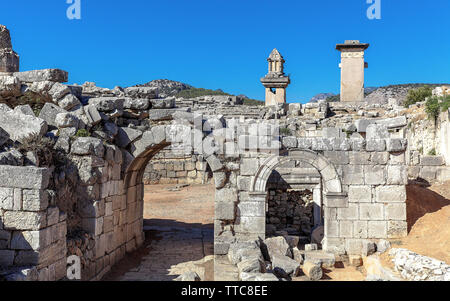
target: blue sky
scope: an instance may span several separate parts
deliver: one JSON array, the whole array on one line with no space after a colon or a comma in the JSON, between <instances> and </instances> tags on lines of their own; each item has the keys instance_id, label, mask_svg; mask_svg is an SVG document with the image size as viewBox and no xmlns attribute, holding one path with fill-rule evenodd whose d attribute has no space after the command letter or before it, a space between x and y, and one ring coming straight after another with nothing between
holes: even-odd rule
<instances>
[{"instance_id":1,"label":"blue sky","mask_svg":"<svg viewBox=\"0 0 450 301\"><path fill-rule=\"evenodd\" d=\"M180 81L199 87L222 90L235 94L245 94L251 98L264 99L264 89L259 80L267 71L266 59L273 48L277 48L286 60L285 72L291 75L291 84L287 92L289 102L304 102L319 92L339 92L339 54L334 45L348 39L358 39L371 45L365 55L370 68L366 70L366 86L420 82L431 83L450 83L450 0L381 0L381 20L369 20L365 14L369 5L365 0L276 0L156 0L81 0L81 20L70 20L66 18L67 0L51 0L43 1L17 0L3 1L0 11L0 23L6 25L12 33L14 49L21 55L21 70L60 68L69 71L69 83L92 81L103 87L128 86L162 78Z\"/></svg>"}]
</instances>

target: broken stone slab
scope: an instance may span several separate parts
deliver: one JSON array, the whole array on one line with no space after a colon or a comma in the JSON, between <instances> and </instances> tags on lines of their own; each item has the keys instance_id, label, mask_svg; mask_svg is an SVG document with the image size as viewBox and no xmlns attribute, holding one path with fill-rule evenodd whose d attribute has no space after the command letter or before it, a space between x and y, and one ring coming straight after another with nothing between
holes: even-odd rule
<instances>
[{"instance_id":1,"label":"broken stone slab","mask_svg":"<svg viewBox=\"0 0 450 301\"><path fill-rule=\"evenodd\" d=\"M315 263L311 262L305 262L305 263L303 266L303 272L310 280L315 281L321 280L323 276L323 272L321 266Z\"/></svg>"},{"instance_id":2,"label":"broken stone slab","mask_svg":"<svg viewBox=\"0 0 450 301\"><path fill-rule=\"evenodd\" d=\"M255 257L254 257L247 259L243 260L237 264L237 267L240 274L243 273L265 273L266 271L265 263L261 258Z\"/></svg>"},{"instance_id":3,"label":"broken stone slab","mask_svg":"<svg viewBox=\"0 0 450 301\"><path fill-rule=\"evenodd\" d=\"M70 110L75 107L80 105L81 103L77 97L75 95L71 94L67 94L65 97L58 101L58 106L65 110Z\"/></svg>"},{"instance_id":4,"label":"broken stone slab","mask_svg":"<svg viewBox=\"0 0 450 301\"><path fill-rule=\"evenodd\" d=\"M336 262L335 255L331 253L328 253L320 251L311 251L309 252L305 252L305 262L311 262L315 264L320 265L324 267L333 268Z\"/></svg>"},{"instance_id":5,"label":"broken stone slab","mask_svg":"<svg viewBox=\"0 0 450 301\"><path fill-rule=\"evenodd\" d=\"M72 144L71 149L71 153L77 155L85 156L86 155L94 155L98 157L103 158L104 156L105 149L102 141L99 139L91 137L78 137Z\"/></svg>"},{"instance_id":6,"label":"broken stone slab","mask_svg":"<svg viewBox=\"0 0 450 301\"><path fill-rule=\"evenodd\" d=\"M116 110L123 110L123 107L125 99L124 98L112 97L96 97L98 98L93 98L89 99L89 105L92 105L96 107L99 112L110 112Z\"/></svg>"},{"instance_id":7,"label":"broken stone slab","mask_svg":"<svg viewBox=\"0 0 450 301\"><path fill-rule=\"evenodd\" d=\"M199 276L196 272L193 272L189 271L191 272L186 272L179 276L175 279L174 280L174 281L191 282L196 282L201 281L200 277Z\"/></svg>"},{"instance_id":8,"label":"broken stone slab","mask_svg":"<svg viewBox=\"0 0 450 301\"><path fill-rule=\"evenodd\" d=\"M60 128L78 128L80 120L79 121L78 117L73 114L69 113L60 113L56 115L55 122L57 127Z\"/></svg>"},{"instance_id":9,"label":"broken stone slab","mask_svg":"<svg viewBox=\"0 0 450 301\"><path fill-rule=\"evenodd\" d=\"M273 256L276 255L287 256L291 258L292 258L292 253L289 245L284 237L280 236L278 237L274 237L265 239L261 245L261 250L266 260L272 261Z\"/></svg>"},{"instance_id":10,"label":"broken stone slab","mask_svg":"<svg viewBox=\"0 0 450 301\"><path fill-rule=\"evenodd\" d=\"M317 244L321 244L324 237L324 227L322 226L320 226L313 230L313 231L311 235L311 242Z\"/></svg>"},{"instance_id":11,"label":"broken stone slab","mask_svg":"<svg viewBox=\"0 0 450 301\"><path fill-rule=\"evenodd\" d=\"M129 144L135 141L140 138L143 134L141 131L137 130L127 127L119 127L117 136L115 138L117 145L122 148L126 148Z\"/></svg>"},{"instance_id":12,"label":"broken stone slab","mask_svg":"<svg viewBox=\"0 0 450 301\"><path fill-rule=\"evenodd\" d=\"M90 126L94 126L100 123L102 119L100 114L96 107L93 105L86 105L88 106L84 106L84 110L86 117L88 121L88 125Z\"/></svg>"},{"instance_id":13,"label":"broken stone slab","mask_svg":"<svg viewBox=\"0 0 450 301\"><path fill-rule=\"evenodd\" d=\"M124 92L126 96L134 98L139 98L154 99L158 97L158 88L154 87L129 87L124 89Z\"/></svg>"},{"instance_id":14,"label":"broken stone slab","mask_svg":"<svg viewBox=\"0 0 450 301\"><path fill-rule=\"evenodd\" d=\"M38 135L42 137L46 134L48 128L46 120L23 114L20 112L2 112L0 109L0 127L9 134L11 140L15 141L19 141L32 135Z\"/></svg>"},{"instance_id":15,"label":"broken stone slab","mask_svg":"<svg viewBox=\"0 0 450 301\"><path fill-rule=\"evenodd\" d=\"M48 93L53 99L53 101L57 102L59 101L71 92L70 88L66 85L59 83L54 83L50 90L49 89Z\"/></svg>"},{"instance_id":16,"label":"broken stone slab","mask_svg":"<svg viewBox=\"0 0 450 301\"><path fill-rule=\"evenodd\" d=\"M175 97L168 97L170 98L160 99L152 99L150 100L152 109L170 109L175 108L176 101Z\"/></svg>"},{"instance_id":17,"label":"broken stone slab","mask_svg":"<svg viewBox=\"0 0 450 301\"><path fill-rule=\"evenodd\" d=\"M13 75L18 78L22 82L30 83L35 82L39 82L46 81L64 83L68 81L68 72L58 69L44 69L42 70L35 70L18 72L14 72Z\"/></svg>"},{"instance_id":18,"label":"broken stone slab","mask_svg":"<svg viewBox=\"0 0 450 301\"><path fill-rule=\"evenodd\" d=\"M125 99L123 107L124 109L139 110L145 110L149 109L150 103L151 102L147 99L139 98L128 98L130 97L126 98Z\"/></svg>"},{"instance_id":19,"label":"broken stone slab","mask_svg":"<svg viewBox=\"0 0 450 301\"><path fill-rule=\"evenodd\" d=\"M157 121L172 120L175 113L180 112L191 112L191 108L187 107L186 108L182 108L164 109L153 109L149 110L149 119L152 121Z\"/></svg>"},{"instance_id":20,"label":"broken stone slab","mask_svg":"<svg viewBox=\"0 0 450 301\"><path fill-rule=\"evenodd\" d=\"M68 113L67 111L54 104L50 103L46 103L40 112L39 117L40 118L46 121L48 125L49 125L57 127L56 118L57 115L61 113Z\"/></svg>"},{"instance_id":21,"label":"broken stone slab","mask_svg":"<svg viewBox=\"0 0 450 301\"><path fill-rule=\"evenodd\" d=\"M3 97L10 97L19 96L21 93L21 84L18 78L17 77L9 76L0 76L0 96Z\"/></svg>"},{"instance_id":22,"label":"broken stone slab","mask_svg":"<svg viewBox=\"0 0 450 301\"><path fill-rule=\"evenodd\" d=\"M147 131L142 134L142 137L138 140L132 143L131 150L132 153L134 157L138 157L141 154L149 147L153 145L154 145L154 139L152 131Z\"/></svg>"},{"instance_id":23,"label":"broken stone slab","mask_svg":"<svg viewBox=\"0 0 450 301\"><path fill-rule=\"evenodd\" d=\"M230 244L227 256L228 256L228 258L231 263L236 265L244 259L255 258L261 258L262 260L262 255L259 246L254 241L251 241L247 242L235 242L231 244Z\"/></svg>"},{"instance_id":24,"label":"broken stone slab","mask_svg":"<svg viewBox=\"0 0 450 301\"><path fill-rule=\"evenodd\" d=\"M20 113L34 117L36 117L30 105L20 105L14 108L14 112L20 112Z\"/></svg>"},{"instance_id":25,"label":"broken stone slab","mask_svg":"<svg viewBox=\"0 0 450 301\"><path fill-rule=\"evenodd\" d=\"M282 256L279 254L274 254L272 260L272 268L275 275L281 278L286 278L298 276L298 275L300 271L300 263L293 259L287 256Z\"/></svg>"},{"instance_id":26,"label":"broken stone slab","mask_svg":"<svg viewBox=\"0 0 450 301\"><path fill-rule=\"evenodd\" d=\"M362 256L369 256L375 253L377 249L376 243L367 240L363 240L365 241L362 241Z\"/></svg>"},{"instance_id":27,"label":"broken stone slab","mask_svg":"<svg viewBox=\"0 0 450 301\"><path fill-rule=\"evenodd\" d=\"M390 118L386 119L376 120L376 124L385 126L389 129L404 127L407 125L407 120L406 116L398 116L400 117Z\"/></svg>"},{"instance_id":28,"label":"broken stone slab","mask_svg":"<svg viewBox=\"0 0 450 301\"><path fill-rule=\"evenodd\" d=\"M384 253L389 249L391 248L391 243L389 241L382 239L376 243L376 251L380 253Z\"/></svg>"}]
</instances>

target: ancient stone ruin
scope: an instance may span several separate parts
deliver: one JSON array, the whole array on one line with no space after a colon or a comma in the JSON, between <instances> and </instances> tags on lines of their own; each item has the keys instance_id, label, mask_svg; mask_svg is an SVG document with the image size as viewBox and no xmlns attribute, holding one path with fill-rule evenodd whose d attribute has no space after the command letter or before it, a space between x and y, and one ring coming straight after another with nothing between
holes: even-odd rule
<instances>
[{"instance_id":1,"label":"ancient stone ruin","mask_svg":"<svg viewBox=\"0 0 450 301\"><path fill-rule=\"evenodd\" d=\"M355 102L286 104L285 91L290 79L283 73L283 57L274 49L269 59L269 73L263 80L266 90L266 107L245 106L235 97L203 97L195 99L178 99L160 96L156 87L137 87L106 89L91 83L67 86L68 72L52 69L18 72L18 56L12 51L8 30L0 26L1 70L10 74L0 76L0 259L1 275L10 280L61 280L67 276L67 259L74 254L82 259L82 280L100 280L116 263L143 244L144 183L214 183L215 192L214 253L237 265L240 280L276 280L296 275L304 261L310 263L302 268L311 279L320 279L321 271L316 265L333 265L337 255L360 258L381 249L386 240L407 236L405 184L420 177L430 182L448 180L450 176L449 112L441 113L435 127L413 110L406 110L398 104L376 105ZM433 147L439 155L425 155ZM275 273L267 273L266 261Z\"/></svg>"}]
</instances>

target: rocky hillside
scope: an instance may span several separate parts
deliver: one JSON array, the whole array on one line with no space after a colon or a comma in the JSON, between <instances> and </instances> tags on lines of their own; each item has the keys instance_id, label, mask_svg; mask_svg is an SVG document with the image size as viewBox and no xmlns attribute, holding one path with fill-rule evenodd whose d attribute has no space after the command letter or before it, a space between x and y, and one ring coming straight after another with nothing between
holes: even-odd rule
<instances>
[{"instance_id":1,"label":"rocky hillside","mask_svg":"<svg viewBox=\"0 0 450 301\"><path fill-rule=\"evenodd\" d=\"M164 98L167 97L174 96L181 92L182 91L192 89L193 87L187 84L175 81L164 79L160 79L158 80L154 80L144 84L140 85L136 85L135 87L149 87L158 88L159 93L160 97Z\"/></svg>"},{"instance_id":2,"label":"rocky hillside","mask_svg":"<svg viewBox=\"0 0 450 301\"><path fill-rule=\"evenodd\" d=\"M365 100L370 104L387 104L389 99L393 98L397 99L400 103L404 102L407 96L409 90L413 89L427 85L434 88L434 87L445 85L447 84L430 84L416 83L414 84L408 84L392 85L380 87L369 87L365 88ZM330 102L335 102L340 100L340 95L331 93L321 93L311 98L310 102L317 102L318 100L325 99Z\"/></svg>"},{"instance_id":3,"label":"rocky hillside","mask_svg":"<svg viewBox=\"0 0 450 301\"><path fill-rule=\"evenodd\" d=\"M164 79L160 79L151 81L145 84L133 86L136 87L146 87L157 88L158 90L159 97L162 98L172 97L190 99L205 96L219 95L236 96L228 93L227 93L220 89L215 90L202 88L197 88L187 84L180 82ZM242 94L237 96L244 100L244 105L261 105L264 103L261 101L252 99Z\"/></svg>"}]
</instances>

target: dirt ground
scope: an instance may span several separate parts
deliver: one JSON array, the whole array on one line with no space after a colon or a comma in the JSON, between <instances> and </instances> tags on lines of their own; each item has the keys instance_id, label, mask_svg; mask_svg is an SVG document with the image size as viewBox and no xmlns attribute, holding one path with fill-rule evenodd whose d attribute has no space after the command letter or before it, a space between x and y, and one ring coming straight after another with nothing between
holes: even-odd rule
<instances>
[{"instance_id":1,"label":"dirt ground","mask_svg":"<svg viewBox=\"0 0 450 301\"><path fill-rule=\"evenodd\" d=\"M393 246L408 249L422 255L432 257L450 264L450 181L443 184L438 184L427 188L420 185L407 185L407 215L408 229L409 233L407 237L396 241L392 241Z\"/></svg>"},{"instance_id":2,"label":"dirt ground","mask_svg":"<svg viewBox=\"0 0 450 301\"><path fill-rule=\"evenodd\" d=\"M184 272L191 271L197 272L203 280L210 281L214 280L213 239L214 201L214 185L196 185L185 187L179 187L173 185L150 185L145 187L144 206L144 230L146 237L144 246L127 256L113 267L109 273L102 279L106 281L171 281Z\"/></svg>"}]
</instances>

